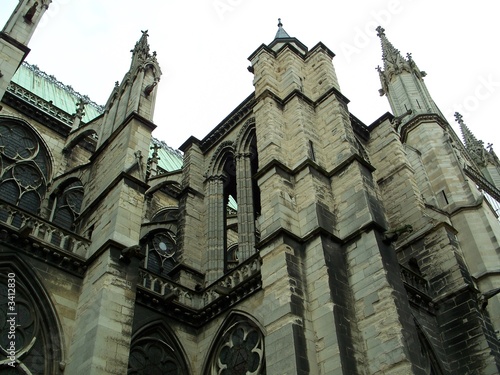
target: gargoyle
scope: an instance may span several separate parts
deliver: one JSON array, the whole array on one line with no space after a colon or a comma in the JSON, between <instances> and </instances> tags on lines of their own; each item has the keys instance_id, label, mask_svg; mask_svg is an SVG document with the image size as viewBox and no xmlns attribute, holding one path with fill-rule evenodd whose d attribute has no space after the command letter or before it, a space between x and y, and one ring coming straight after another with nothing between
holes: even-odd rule
<instances>
[{"instance_id":1,"label":"gargoyle","mask_svg":"<svg viewBox=\"0 0 500 375\"><path fill-rule=\"evenodd\" d=\"M410 233L414 230L413 229L411 225L406 225L402 227L401 227L389 232L385 232L383 238L383 242L386 244L390 244L394 242L398 239L401 234L406 233Z\"/></svg>"}]
</instances>

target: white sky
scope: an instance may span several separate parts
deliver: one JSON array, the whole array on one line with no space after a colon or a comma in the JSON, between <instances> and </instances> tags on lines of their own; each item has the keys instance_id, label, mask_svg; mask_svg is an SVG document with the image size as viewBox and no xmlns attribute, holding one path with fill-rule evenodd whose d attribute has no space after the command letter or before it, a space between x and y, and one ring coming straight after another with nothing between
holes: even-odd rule
<instances>
[{"instance_id":1,"label":"white sky","mask_svg":"<svg viewBox=\"0 0 500 375\"><path fill-rule=\"evenodd\" d=\"M154 122L159 126L153 134L177 149L190 135L202 138L253 91L252 74L247 71L248 56L263 43L269 44L275 37L278 16L289 35L297 38L311 49L320 40L335 53L334 63L343 94L351 100L348 109L368 126L389 109L386 97L379 97L380 82L375 67L381 63L380 41L374 30L379 24L385 28L387 37L404 56L409 51L420 69L427 72L426 84L437 105L456 129L453 112L459 109L466 123L479 139L492 144L500 155L500 120L496 115L500 100L500 26L497 1L486 0L476 3L468 1L402 0L360 0L356 1L300 0L117 0L54 0L29 45L32 50L26 60L100 104L104 104L116 81L121 81L129 67L132 48L141 35L141 30L149 30L151 51L156 51L163 74L159 85ZM1 0L0 25L4 24L18 0Z\"/></svg>"}]
</instances>

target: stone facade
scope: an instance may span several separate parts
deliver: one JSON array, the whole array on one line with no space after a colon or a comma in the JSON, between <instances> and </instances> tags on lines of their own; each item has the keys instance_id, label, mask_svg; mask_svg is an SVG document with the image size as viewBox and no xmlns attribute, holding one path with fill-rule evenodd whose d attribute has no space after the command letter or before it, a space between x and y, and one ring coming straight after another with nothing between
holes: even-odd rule
<instances>
[{"instance_id":1,"label":"stone facade","mask_svg":"<svg viewBox=\"0 0 500 375\"><path fill-rule=\"evenodd\" d=\"M48 3L43 1L35 5L22 0L0 36L2 108L0 114L0 274L2 322L0 372L16 367L19 372L37 374L364 374L498 374L500 359L497 331L500 327L499 273L500 227L494 207L500 200L500 164L492 149L485 150L457 114L466 141L462 144L433 101L412 56L402 57L379 27L384 65L379 70L383 94L387 95L393 109L367 127L348 111L348 100L341 92L332 62L334 53L320 42L310 49L284 31L281 22L275 40L249 55L256 90L202 140L191 137L182 146L183 168L165 168L165 159L179 154L151 138L155 97L161 71L154 53L150 54L146 31L135 45L130 69L114 89L100 116L83 122L84 103L75 99L76 113L57 116L49 97L29 100L12 79L28 50L29 38ZM9 317L19 319L11 330Z\"/></svg>"}]
</instances>

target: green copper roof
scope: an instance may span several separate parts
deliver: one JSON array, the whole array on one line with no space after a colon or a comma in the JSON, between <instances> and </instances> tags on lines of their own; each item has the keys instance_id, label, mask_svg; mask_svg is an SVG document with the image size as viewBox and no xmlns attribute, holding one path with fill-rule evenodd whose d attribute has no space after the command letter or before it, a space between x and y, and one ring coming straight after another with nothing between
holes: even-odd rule
<instances>
[{"instance_id":1,"label":"green copper roof","mask_svg":"<svg viewBox=\"0 0 500 375\"><path fill-rule=\"evenodd\" d=\"M82 95L74 90L71 86L66 85L59 81L53 76L42 71L36 66L23 62L13 77L12 82L33 94L48 102L70 115L76 114L77 103L83 100L86 103L85 108L85 114L83 118L83 122L89 122L105 111L103 107L90 100L87 96ZM157 149L158 157L158 166L168 172L176 171L182 168L183 162L183 156L181 152L172 148L162 141L152 138L151 143L151 147L155 144L159 146ZM151 157L154 149L150 147L149 157Z\"/></svg>"},{"instance_id":2,"label":"green copper roof","mask_svg":"<svg viewBox=\"0 0 500 375\"><path fill-rule=\"evenodd\" d=\"M20 86L41 98L47 101L51 101L53 105L66 112L71 115L75 114L76 110L76 104L82 100L86 103L85 108L85 114L82 120L88 122L100 115L105 109L92 101L86 96L82 95L74 90L71 86L67 86L59 81L53 76L49 75L42 71L35 65L31 65L25 62L19 68L13 77L12 82Z\"/></svg>"},{"instance_id":3,"label":"green copper roof","mask_svg":"<svg viewBox=\"0 0 500 375\"><path fill-rule=\"evenodd\" d=\"M183 165L183 156L181 152L170 147L166 143L155 138L152 138L152 145L156 144L160 147L156 149L159 157L158 166L168 172L170 172L181 169ZM154 151L152 146L149 153L149 157L152 157Z\"/></svg>"}]
</instances>

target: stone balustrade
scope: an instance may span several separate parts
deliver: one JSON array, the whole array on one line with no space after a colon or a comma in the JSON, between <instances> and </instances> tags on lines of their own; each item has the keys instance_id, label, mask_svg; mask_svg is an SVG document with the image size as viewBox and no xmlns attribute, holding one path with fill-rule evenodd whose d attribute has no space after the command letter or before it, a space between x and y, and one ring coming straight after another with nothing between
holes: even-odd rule
<instances>
[{"instance_id":1,"label":"stone balustrade","mask_svg":"<svg viewBox=\"0 0 500 375\"><path fill-rule=\"evenodd\" d=\"M405 284L413 288L419 292L430 298L431 298L433 294L429 282L425 278L408 268L404 266L400 265L402 279Z\"/></svg>"},{"instance_id":2,"label":"stone balustrade","mask_svg":"<svg viewBox=\"0 0 500 375\"><path fill-rule=\"evenodd\" d=\"M218 280L199 292L186 288L175 282L167 280L144 269L141 269L139 274L140 286L167 299L171 296L176 298L177 303L194 310L200 311L215 303L222 298L227 298L248 281L260 274L261 263L261 259L257 253L233 269ZM242 299L244 296L253 292L252 288L243 292L238 292L236 296L232 296L231 299L238 300Z\"/></svg>"},{"instance_id":3,"label":"stone balustrade","mask_svg":"<svg viewBox=\"0 0 500 375\"><path fill-rule=\"evenodd\" d=\"M4 202L0 202L0 221L8 226L19 229L20 235L31 236L44 243L73 254L83 258L87 257L90 241L70 231L61 228L35 215Z\"/></svg>"}]
</instances>

